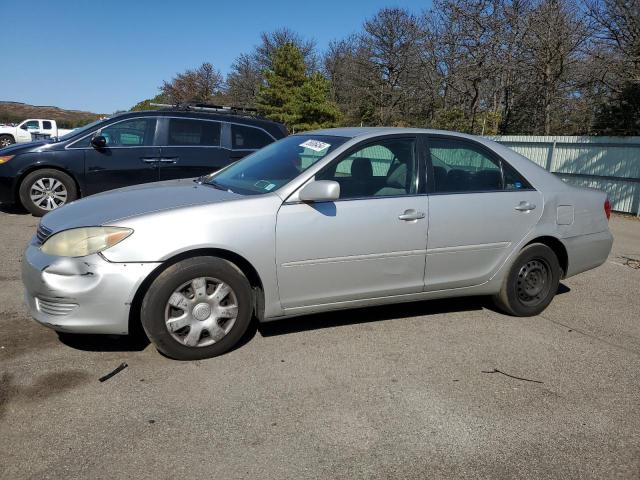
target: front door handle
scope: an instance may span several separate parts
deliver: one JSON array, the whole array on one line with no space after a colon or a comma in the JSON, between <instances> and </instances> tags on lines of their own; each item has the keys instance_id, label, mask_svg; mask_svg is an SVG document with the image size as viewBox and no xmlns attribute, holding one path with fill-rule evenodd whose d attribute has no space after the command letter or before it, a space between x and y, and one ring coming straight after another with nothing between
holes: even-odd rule
<instances>
[{"instance_id":1,"label":"front door handle","mask_svg":"<svg viewBox=\"0 0 640 480\"><path fill-rule=\"evenodd\" d=\"M399 219L405 221L411 221L425 218L425 216L426 216L424 212L420 212L413 209L408 209L402 214L398 216Z\"/></svg>"},{"instance_id":2,"label":"front door handle","mask_svg":"<svg viewBox=\"0 0 640 480\"><path fill-rule=\"evenodd\" d=\"M521 201L518 205L513 208L518 211L522 211L527 212L532 210L536 208L536 205L525 201Z\"/></svg>"},{"instance_id":3,"label":"front door handle","mask_svg":"<svg viewBox=\"0 0 640 480\"><path fill-rule=\"evenodd\" d=\"M158 160L162 163L176 163L179 159L179 157L162 157Z\"/></svg>"},{"instance_id":4,"label":"front door handle","mask_svg":"<svg viewBox=\"0 0 640 480\"><path fill-rule=\"evenodd\" d=\"M160 158L158 157L141 157L141 160L145 163L155 163L160 161Z\"/></svg>"}]
</instances>

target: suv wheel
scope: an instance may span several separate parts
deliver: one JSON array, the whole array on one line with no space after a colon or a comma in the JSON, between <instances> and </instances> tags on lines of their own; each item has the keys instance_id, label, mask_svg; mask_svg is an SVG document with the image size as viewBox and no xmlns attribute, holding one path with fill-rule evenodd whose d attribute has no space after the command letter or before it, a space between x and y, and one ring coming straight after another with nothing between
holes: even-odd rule
<instances>
[{"instance_id":1,"label":"suv wheel","mask_svg":"<svg viewBox=\"0 0 640 480\"><path fill-rule=\"evenodd\" d=\"M493 299L499 308L509 314L516 316L534 316L542 312L551 302L557 291L561 273L559 262L553 250L544 244L536 243L527 246L520 252L503 283L500 293Z\"/></svg>"},{"instance_id":2,"label":"suv wheel","mask_svg":"<svg viewBox=\"0 0 640 480\"><path fill-rule=\"evenodd\" d=\"M192 360L213 357L226 352L235 346L246 332L252 317L252 298L250 285L247 279L235 265L223 259L212 257L194 257L174 264L161 273L151 285L142 303L141 310L141 321L147 335L160 351L169 357L181 360Z\"/></svg>"},{"instance_id":3,"label":"suv wheel","mask_svg":"<svg viewBox=\"0 0 640 480\"><path fill-rule=\"evenodd\" d=\"M75 183L71 177L65 173L54 169L42 169L29 173L20 184L19 193L20 200L23 206L35 216L39 217L76 199L77 197L77 189Z\"/></svg>"}]
</instances>

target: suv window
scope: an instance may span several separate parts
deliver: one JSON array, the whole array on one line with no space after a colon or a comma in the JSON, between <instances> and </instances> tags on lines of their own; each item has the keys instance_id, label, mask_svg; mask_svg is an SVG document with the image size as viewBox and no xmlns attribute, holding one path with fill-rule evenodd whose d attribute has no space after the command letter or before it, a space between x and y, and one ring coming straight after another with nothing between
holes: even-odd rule
<instances>
[{"instance_id":1,"label":"suv window","mask_svg":"<svg viewBox=\"0 0 640 480\"><path fill-rule=\"evenodd\" d=\"M155 132L156 118L136 118L119 122L106 127L101 130L101 134L107 141L107 147L123 147L148 146L153 144Z\"/></svg>"},{"instance_id":2,"label":"suv window","mask_svg":"<svg viewBox=\"0 0 640 480\"><path fill-rule=\"evenodd\" d=\"M463 140L430 138L429 143L429 151L433 168L434 191L440 193L467 192L481 192L531 188L527 181L512 168L502 161L487 154L481 148Z\"/></svg>"},{"instance_id":3,"label":"suv window","mask_svg":"<svg viewBox=\"0 0 640 480\"><path fill-rule=\"evenodd\" d=\"M415 153L415 139L393 139L379 141L368 145L331 164L323 171L316 175L316 180L332 180L338 182L341 188L340 199L416 194L417 188L417 165Z\"/></svg>"},{"instance_id":4,"label":"suv window","mask_svg":"<svg viewBox=\"0 0 640 480\"><path fill-rule=\"evenodd\" d=\"M52 123L49 121L43 121L43 129L46 130L51 130L52 128Z\"/></svg>"},{"instance_id":5,"label":"suv window","mask_svg":"<svg viewBox=\"0 0 640 480\"><path fill-rule=\"evenodd\" d=\"M251 127L234 124L231 125L232 143L232 149L250 149L252 150L259 149L273 142L274 140L267 133L260 129Z\"/></svg>"},{"instance_id":6,"label":"suv window","mask_svg":"<svg viewBox=\"0 0 640 480\"><path fill-rule=\"evenodd\" d=\"M169 121L169 126L168 145L177 146L220 146L220 139L221 125L219 122L188 119L181 119L171 118Z\"/></svg>"}]
</instances>

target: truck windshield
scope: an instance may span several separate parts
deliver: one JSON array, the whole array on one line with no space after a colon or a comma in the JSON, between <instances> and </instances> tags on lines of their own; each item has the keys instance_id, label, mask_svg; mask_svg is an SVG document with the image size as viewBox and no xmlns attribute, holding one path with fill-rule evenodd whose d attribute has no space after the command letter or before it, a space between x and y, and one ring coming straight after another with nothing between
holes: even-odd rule
<instances>
[{"instance_id":1,"label":"truck windshield","mask_svg":"<svg viewBox=\"0 0 640 480\"><path fill-rule=\"evenodd\" d=\"M204 183L223 189L242 194L251 195L262 194L274 191L292 180L345 142L349 138L336 136L316 135L303 135L290 136L269 145L248 156L227 168L207 178Z\"/></svg>"},{"instance_id":2,"label":"truck windshield","mask_svg":"<svg viewBox=\"0 0 640 480\"><path fill-rule=\"evenodd\" d=\"M108 118L103 118L90 123L82 127L76 129L62 136L58 137L57 141L63 141L80 134L87 132L95 126L104 121Z\"/></svg>"}]
</instances>

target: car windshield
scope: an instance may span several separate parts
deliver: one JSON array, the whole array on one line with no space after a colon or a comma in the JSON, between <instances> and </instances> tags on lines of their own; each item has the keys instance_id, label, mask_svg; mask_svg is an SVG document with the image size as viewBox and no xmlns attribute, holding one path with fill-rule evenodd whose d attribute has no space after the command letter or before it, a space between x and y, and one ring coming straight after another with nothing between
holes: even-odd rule
<instances>
[{"instance_id":1,"label":"car windshield","mask_svg":"<svg viewBox=\"0 0 640 480\"><path fill-rule=\"evenodd\" d=\"M70 138L86 132L98 124L106 120L106 118L103 118L90 123L82 127L75 129L68 133L57 138L58 141L64 141Z\"/></svg>"},{"instance_id":2,"label":"car windshield","mask_svg":"<svg viewBox=\"0 0 640 480\"><path fill-rule=\"evenodd\" d=\"M219 188L242 194L251 195L262 194L274 191L288 183L346 141L345 137L319 135L293 135L271 144L206 179L204 183Z\"/></svg>"}]
</instances>

